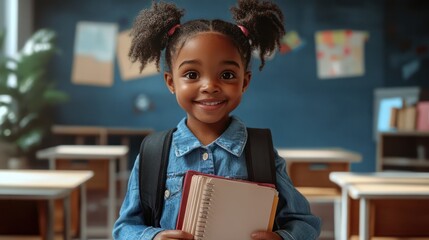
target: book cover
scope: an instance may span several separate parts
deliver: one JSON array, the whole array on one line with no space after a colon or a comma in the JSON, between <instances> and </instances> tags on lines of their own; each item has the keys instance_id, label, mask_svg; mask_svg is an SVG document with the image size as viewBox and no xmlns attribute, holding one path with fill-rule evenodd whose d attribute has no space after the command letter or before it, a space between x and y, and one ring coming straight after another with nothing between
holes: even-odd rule
<instances>
[{"instance_id":1,"label":"book cover","mask_svg":"<svg viewBox=\"0 0 429 240\"><path fill-rule=\"evenodd\" d=\"M213 175L203 174L193 171L189 171L185 176L180 209L176 228L193 234L196 239L212 240L217 239L229 240L244 239L249 239L252 232L259 230L272 230L278 201L278 193L272 184L257 183L246 181L229 179Z\"/></svg>"},{"instance_id":2,"label":"book cover","mask_svg":"<svg viewBox=\"0 0 429 240\"><path fill-rule=\"evenodd\" d=\"M417 116L418 114L417 121L417 130L422 131L429 131L429 101L424 101L426 102L419 102L417 105Z\"/></svg>"},{"instance_id":3,"label":"book cover","mask_svg":"<svg viewBox=\"0 0 429 240\"><path fill-rule=\"evenodd\" d=\"M415 130L416 126L416 107L414 106L410 106L406 107L399 109L398 114L397 125L397 129L400 130L410 131Z\"/></svg>"}]
</instances>

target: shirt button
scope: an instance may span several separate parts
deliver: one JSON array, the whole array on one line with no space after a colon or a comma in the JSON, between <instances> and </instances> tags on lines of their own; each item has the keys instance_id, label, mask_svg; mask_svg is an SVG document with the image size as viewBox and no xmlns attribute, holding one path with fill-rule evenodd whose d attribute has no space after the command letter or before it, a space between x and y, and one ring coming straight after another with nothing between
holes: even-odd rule
<instances>
[{"instance_id":1,"label":"shirt button","mask_svg":"<svg viewBox=\"0 0 429 240\"><path fill-rule=\"evenodd\" d=\"M168 199L170 196L170 191L169 190L165 190L164 197L166 199Z\"/></svg>"},{"instance_id":2,"label":"shirt button","mask_svg":"<svg viewBox=\"0 0 429 240\"><path fill-rule=\"evenodd\" d=\"M207 152L206 152L204 153L203 153L202 157L204 161L208 159L209 156Z\"/></svg>"}]
</instances>

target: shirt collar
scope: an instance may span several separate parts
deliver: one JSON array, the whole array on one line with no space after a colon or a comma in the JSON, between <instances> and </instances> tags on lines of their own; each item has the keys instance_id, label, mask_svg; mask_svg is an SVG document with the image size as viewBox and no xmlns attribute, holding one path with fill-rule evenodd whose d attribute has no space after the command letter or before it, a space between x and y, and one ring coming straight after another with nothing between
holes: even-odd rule
<instances>
[{"instance_id":1,"label":"shirt collar","mask_svg":"<svg viewBox=\"0 0 429 240\"><path fill-rule=\"evenodd\" d=\"M243 122L237 118L238 117L233 116L230 124L227 129L223 132L221 136L209 145L216 144L232 154L238 157L243 153L244 149L247 139L247 131L245 126ZM189 129L186 124L186 117L179 122L177 126L177 130L173 133L172 146L173 146L176 157L180 157L190 152L195 149L200 147L204 147Z\"/></svg>"}]
</instances>

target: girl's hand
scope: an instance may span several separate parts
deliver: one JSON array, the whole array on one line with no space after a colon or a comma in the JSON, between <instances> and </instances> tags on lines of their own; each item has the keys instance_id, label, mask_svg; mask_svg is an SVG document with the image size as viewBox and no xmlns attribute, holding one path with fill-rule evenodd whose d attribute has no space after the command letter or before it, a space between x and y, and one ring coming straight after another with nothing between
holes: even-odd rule
<instances>
[{"instance_id":1,"label":"girl's hand","mask_svg":"<svg viewBox=\"0 0 429 240\"><path fill-rule=\"evenodd\" d=\"M193 239L193 235L189 233L179 230L166 230L159 233L155 236L154 240L174 240L185 239L191 240Z\"/></svg>"},{"instance_id":2,"label":"girl's hand","mask_svg":"<svg viewBox=\"0 0 429 240\"><path fill-rule=\"evenodd\" d=\"M256 231L258 232L253 232L251 236L253 240L282 240L282 238L277 234L273 232L263 231Z\"/></svg>"}]
</instances>

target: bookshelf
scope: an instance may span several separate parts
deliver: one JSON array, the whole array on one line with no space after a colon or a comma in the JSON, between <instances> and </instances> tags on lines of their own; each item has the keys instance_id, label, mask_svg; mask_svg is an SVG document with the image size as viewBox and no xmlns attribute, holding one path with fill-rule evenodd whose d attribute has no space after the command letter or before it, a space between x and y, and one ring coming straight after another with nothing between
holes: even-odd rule
<instances>
[{"instance_id":1,"label":"bookshelf","mask_svg":"<svg viewBox=\"0 0 429 240\"><path fill-rule=\"evenodd\" d=\"M423 131L393 131L391 132L379 132L379 140L377 144L377 171L384 171L389 170L398 171L404 171L429 172L429 131L421 132Z\"/></svg>"},{"instance_id":2,"label":"bookshelf","mask_svg":"<svg viewBox=\"0 0 429 240\"><path fill-rule=\"evenodd\" d=\"M374 120L373 127L374 139L377 143L380 132L399 131L411 131L416 128L412 122L416 123L416 112L415 106L420 102L429 101L429 89L420 87L392 87L388 88L379 88L374 90ZM393 109L397 109L401 111L396 111L396 120L394 125L392 125L392 117ZM401 112L401 114L397 113Z\"/></svg>"}]
</instances>

